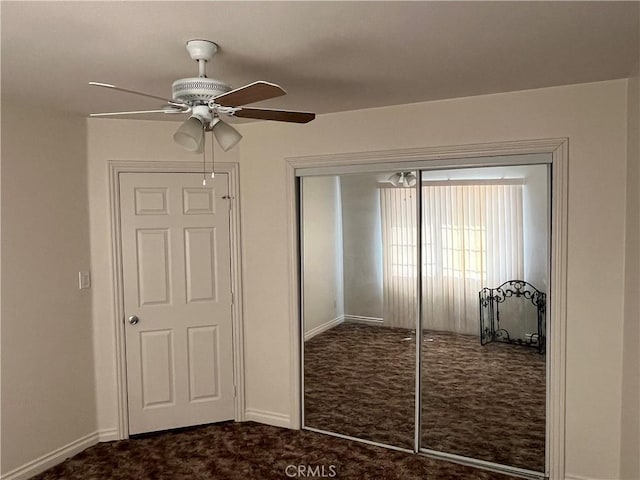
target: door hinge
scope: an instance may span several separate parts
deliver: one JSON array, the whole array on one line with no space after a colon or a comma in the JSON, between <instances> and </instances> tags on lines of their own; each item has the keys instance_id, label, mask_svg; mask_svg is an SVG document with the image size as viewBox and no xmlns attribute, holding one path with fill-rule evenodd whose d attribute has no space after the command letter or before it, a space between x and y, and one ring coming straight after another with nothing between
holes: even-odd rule
<instances>
[{"instance_id":1,"label":"door hinge","mask_svg":"<svg viewBox=\"0 0 640 480\"><path fill-rule=\"evenodd\" d=\"M234 398L237 397L237 389L235 383L233 387L234 391Z\"/></svg>"},{"instance_id":2,"label":"door hinge","mask_svg":"<svg viewBox=\"0 0 640 480\"><path fill-rule=\"evenodd\" d=\"M235 299L234 294L235 293L231 292L231 305L234 305L235 303Z\"/></svg>"},{"instance_id":3,"label":"door hinge","mask_svg":"<svg viewBox=\"0 0 640 480\"><path fill-rule=\"evenodd\" d=\"M233 210L232 209L233 203L232 201L235 197L228 195L224 195L222 198L222 199L229 200L228 205L229 211Z\"/></svg>"}]
</instances>

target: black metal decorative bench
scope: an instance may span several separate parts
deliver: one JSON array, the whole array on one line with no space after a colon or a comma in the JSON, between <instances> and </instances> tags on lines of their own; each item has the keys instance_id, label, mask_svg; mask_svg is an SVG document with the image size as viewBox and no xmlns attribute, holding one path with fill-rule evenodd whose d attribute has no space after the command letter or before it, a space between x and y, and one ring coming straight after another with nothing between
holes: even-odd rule
<instances>
[{"instance_id":1,"label":"black metal decorative bench","mask_svg":"<svg viewBox=\"0 0 640 480\"><path fill-rule=\"evenodd\" d=\"M546 294L540 291L529 283L521 280L510 280L495 288L483 288L479 293L480 333L481 346L496 341L537 348L540 354L545 353L546 335ZM507 329L504 320L501 325L500 306L504 308L508 299L522 299L529 300L536 308L536 325L528 332L523 335L512 333Z\"/></svg>"}]
</instances>

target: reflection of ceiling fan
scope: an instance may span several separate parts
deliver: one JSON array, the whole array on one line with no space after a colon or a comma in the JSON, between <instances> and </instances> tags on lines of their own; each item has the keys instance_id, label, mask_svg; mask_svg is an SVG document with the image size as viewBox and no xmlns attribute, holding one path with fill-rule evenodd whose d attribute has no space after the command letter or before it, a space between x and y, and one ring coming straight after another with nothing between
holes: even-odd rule
<instances>
[{"instance_id":1,"label":"reflection of ceiling fan","mask_svg":"<svg viewBox=\"0 0 640 480\"><path fill-rule=\"evenodd\" d=\"M393 186L398 187L412 187L416 185L417 179L415 172L398 172L390 176L388 180Z\"/></svg>"},{"instance_id":2,"label":"reflection of ceiling fan","mask_svg":"<svg viewBox=\"0 0 640 480\"><path fill-rule=\"evenodd\" d=\"M209 40L191 40L185 45L192 59L198 63L199 77L177 79L172 85L172 98L168 99L104 83L90 82L90 85L107 88L160 100L166 104L161 109L89 114L93 117L157 113L170 114L190 114L190 116L174 134L174 140L185 149L196 152L202 152L205 131L211 131L224 151L228 150L238 143L242 137L235 129L222 120L220 116L280 121L298 123L307 123L315 118L315 113L243 107L245 105L280 96L286 93L279 85L263 81L259 81L234 89L219 80L207 78L205 71L207 62L215 55L218 46Z\"/></svg>"}]
</instances>

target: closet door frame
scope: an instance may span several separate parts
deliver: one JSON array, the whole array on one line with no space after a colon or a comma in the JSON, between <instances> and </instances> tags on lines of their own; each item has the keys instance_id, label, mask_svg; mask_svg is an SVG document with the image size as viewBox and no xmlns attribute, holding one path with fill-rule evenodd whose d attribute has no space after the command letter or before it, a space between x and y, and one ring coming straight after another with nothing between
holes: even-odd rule
<instances>
[{"instance_id":1,"label":"closet door frame","mask_svg":"<svg viewBox=\"0 0 640 480\"><path fill-rule=\"evenodd\" d=\"M489 143L468 145L364 152L286 158L286 162L289 260L290 320L291 343L290 348L291 415L293 428L302 427L303 381L302 297L301 286L302 271L301 256L299 194L300 177L352 173L373 173L393 170L420 171L478 167L549 164L551 173L550 212L550 282L547 313L547 344L545 473L541 473L425 449L421 447L420 416L421 397L419 371L421 355L417 344L416 373L415 452L430 456L490 470L530 478L564 479L565 470L565 413L567 258L568 167L568 152L569 140L564 138ZM540 154L538 160L530 156ZM417 315L421 302L417 302Z\"/></svg>"}]
</instances>

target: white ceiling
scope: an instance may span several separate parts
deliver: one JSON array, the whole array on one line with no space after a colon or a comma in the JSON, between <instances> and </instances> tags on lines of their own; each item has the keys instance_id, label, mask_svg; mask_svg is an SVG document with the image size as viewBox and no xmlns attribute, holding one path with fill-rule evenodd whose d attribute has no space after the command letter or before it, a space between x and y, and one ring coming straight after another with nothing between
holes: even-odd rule
<instances>
[{"instance_id":1,"label":"white ceiling","mask_svg":"<svg viewBox=\"0 0 640 480\"><path fill-rule=\"evenodd\" d=\"M208 38L220 44L220 51L208 69L209 75L236 87L259 79L281 84L290 94L261 104L272 107L308 110L323 113L627 77L636 70L638 58L638 2L371 2L219 2L58 2L2 1L2 97L30 104L35 103L81 115L94 112L157 107L154 101L88 86L88 81L99 81L169 97L172 80L196 75L196 69L183 46L191 38Z\"/></svg>"}]
</instances>

